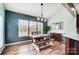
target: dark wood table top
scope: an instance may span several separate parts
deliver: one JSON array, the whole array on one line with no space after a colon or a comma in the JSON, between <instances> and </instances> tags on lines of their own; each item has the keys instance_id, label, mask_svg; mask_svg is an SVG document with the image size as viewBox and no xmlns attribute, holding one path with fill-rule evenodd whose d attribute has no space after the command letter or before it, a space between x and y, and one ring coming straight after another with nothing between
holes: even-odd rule
<instances>
[{"instance_id":1,"label":"dark wood table top","mask_svg":"<svg viewBox=\"0 0 79 59\"><path fill-rule=\"evenodd\" d=\"M36 35L31 37L34 39L40 39L38 38L42 39L44 37L50 36L47 34L40 34L42 35Z\"/></svg>"}]
</instances>

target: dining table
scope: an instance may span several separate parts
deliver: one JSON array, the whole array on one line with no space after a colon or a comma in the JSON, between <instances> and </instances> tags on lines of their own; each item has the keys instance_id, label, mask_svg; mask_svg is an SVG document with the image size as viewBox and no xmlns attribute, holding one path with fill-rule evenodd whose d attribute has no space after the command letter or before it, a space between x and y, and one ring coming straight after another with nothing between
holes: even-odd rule
<instances>
[{"instance_id":1,"label":"dining table","mask_svg":"<svg viewBox=\"0 0 79 59\"><path fill-rule=\"evenodd\" d=\"M51 46L50 41L51 43L50 36L49 34L39 34L41 35L36 35L32 36L32 45L39 53L40 51L40 49L50 46Z\"/></svg>"}]
</instances>

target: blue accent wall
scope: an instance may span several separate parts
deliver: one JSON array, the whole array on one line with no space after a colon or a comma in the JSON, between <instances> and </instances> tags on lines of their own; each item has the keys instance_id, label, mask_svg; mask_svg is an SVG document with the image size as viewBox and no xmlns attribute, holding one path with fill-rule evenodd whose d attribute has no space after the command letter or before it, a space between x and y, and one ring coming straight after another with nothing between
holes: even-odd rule
<instances>
[{"instance_id":1,"label":"blue accent wall","mask_svg":"<svg viewBox=\"0 0 79 59\"><path fill-rule=\"evenodd\" d=\"M6 10L5 13L5 28L6 26L5 31L5 35L6 41L5 42L6 44L16 42L22 41L29 40L32 38L28 36L24 37L20 37L19 39L18 34L18 21L19 19L30 20L39 22L43 22L45 21L40 21L36 19L38 18L31 16L27 15L14 12Z\"/></svg>"}]
</instances>

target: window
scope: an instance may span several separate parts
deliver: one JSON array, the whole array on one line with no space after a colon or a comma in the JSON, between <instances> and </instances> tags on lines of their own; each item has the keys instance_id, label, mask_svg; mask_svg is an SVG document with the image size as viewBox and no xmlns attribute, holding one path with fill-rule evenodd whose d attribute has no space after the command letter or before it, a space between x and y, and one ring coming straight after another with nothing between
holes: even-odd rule
<instances>
[{"instance_id":1,"label":"window","mask_svg":"<svg viewBox=\"0 0 79 59\"><path fill-rule=\"evenodd\" d=\"M58 23L53 23L53 30L63 30L63 22L56 22Z\"/></svg>"},{"instance_id":2,"label":"window","mask_svg":"<svg viewBox=\"0 0 79 59\"><path fill-rule=\"evenodd\" d=\"M32 35L36 35L37 34L36 31L36 21L29 21L29 34Z\"/></svg>"},{"instance_id":3,"label":"window","mask_svg":"<svg viewBox=\"0 0 79 59\"><path fill-rule=\"evenodd\" d=\"M39 34L43 34L43 23L41 22L31 21L20 19L19 18L18 25L18 37L21 37L28 36L29 33L30 36ZM28 31L28 29L29 29L29 30Z\"/></svg>"},{"instance_id":4,"label":"window","mask_svg":"<svg viewBox=\"0 0 79 59\"><path fill-rule=\"evenodd\" d=\"M39 22L36 24L38 24L37 28L38 26L38 34L43 34L43 23Z\"/></svg>"},{"instance_id":5,"label":"window","mask_svg":"<svg viewBox=\"0 0 79 59\"><path fill-rule=\"evenodd\" d=\"M28 20L19 19L18 24L18 36L21 37L29 35L28 34Z\"/></svg>"},{"instance_id":6,"label":"window","mask_svg":"<svg viewBox=\"0 0 79 59\"><path fill-rule=\"evenodd\" d=\"M29 22L29 31L30 35L34 35L43 34L43 23L42 22L30 21Z\"/></svg>"}]
</instances>

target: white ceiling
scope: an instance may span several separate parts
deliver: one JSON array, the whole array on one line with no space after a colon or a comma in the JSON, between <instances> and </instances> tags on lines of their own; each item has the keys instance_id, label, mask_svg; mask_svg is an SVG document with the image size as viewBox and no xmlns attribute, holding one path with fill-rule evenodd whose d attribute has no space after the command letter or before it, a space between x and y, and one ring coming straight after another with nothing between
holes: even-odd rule
<instances>
[{"instance_id":1,"label":"white ceiling","mask_svg":"<svg viewBox=\"0 0 79 59\"><path fill-rule=\"evenodd\" d=\"M79 14L79 3L74 3L74 5L78 14Z\"/></svg>"},{"instance_id":2,"label":"white ceiling","mask_svg":"<svg viewBox=\"0 0 79 59\"><path fill-rule=\"evenodd\" d=\"M8 10L16 12L25 14L33 16L40 17L41 13L41 10L40 3L5 3L4 5L6 10ZM43 12L44 18L48 19L52 17L60 7L61 4L55 3L44 3Z\"/></svg>"}]
</instances>

